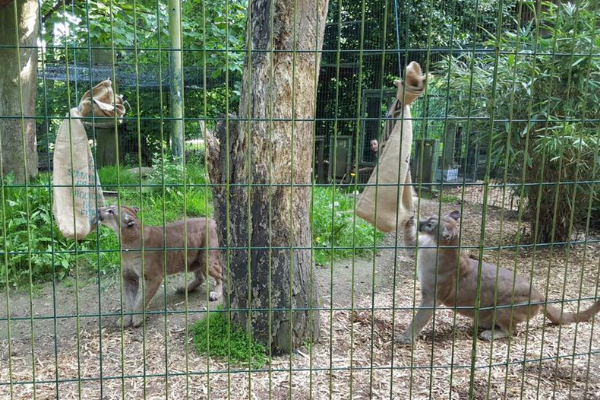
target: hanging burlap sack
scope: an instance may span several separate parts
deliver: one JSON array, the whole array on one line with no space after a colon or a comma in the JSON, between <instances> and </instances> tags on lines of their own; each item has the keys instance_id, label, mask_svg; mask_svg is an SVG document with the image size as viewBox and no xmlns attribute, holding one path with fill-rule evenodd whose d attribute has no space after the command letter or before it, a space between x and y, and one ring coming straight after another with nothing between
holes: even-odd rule
<instances>
[{"instance_id":1,"label":"hanging burlap sack","mask_svg":"<svg viewBox=\"0 0 600 400\"><path fill-rule=\"evenodd\" d=\"M392 112L392 115L398 118L390 135L386 142L378 161L378 168L375 168L369 179L367 186L358 200L355 212L360 217L373 225L379 230L385 232L392 232L397 226L403 226L413 214L413 193L409 169L412 140L412 125L410 109L410 104L419 96L424 93L426 85L426 77L422 73L420 65L414 61L407 66L406 77L406 89L402 81L397 80L393 83L397 88L397 101L403 105L404 113ZM397 106L395 101L393 109Z\"/></svg>"},{"instance_id":2,"label":"hanging burlap sack","mask_svg":"<svg viewBox=\"0 0 600 400\"><path fill-rule=\"evenodd\" d=\"M115 112L120 122L125 112L122 97L114 94L111 81L107 80L100 83L82 97L79 106L70 110L70 118L64 119L60 127L55 143L53 165L54 198L53 211L60 232L67 238L79 240L84 238L95 228L96 222L97 208L104 206L104 199L99 180L96 173L94 161L85 129L81 118L91 116L93 110L95 117L111 117L113 120L98 120L103 126L114 125Z\"/></svg>"}]
</instances>

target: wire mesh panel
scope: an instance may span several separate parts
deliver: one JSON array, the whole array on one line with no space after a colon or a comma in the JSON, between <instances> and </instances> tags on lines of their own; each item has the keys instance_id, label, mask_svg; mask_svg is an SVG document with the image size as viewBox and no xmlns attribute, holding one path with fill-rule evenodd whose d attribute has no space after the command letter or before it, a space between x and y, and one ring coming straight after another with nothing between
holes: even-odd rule
<instances>
[{"instance_id":1,"label":"wire mesh panel","mask_svg":"<svg viewBox=\"0 0 600 400\"><path fill-rule=\"evenodd\" d=\"M600 9L596 1L487 0L417 1L375 0L171 0L97 1L0 0L0 398L36 398L397 399L600 398L600 346L597 323L600 272L598 171L600 144ZM369 200L374 213L360 211Z\"/></svg>"}]
</instances>

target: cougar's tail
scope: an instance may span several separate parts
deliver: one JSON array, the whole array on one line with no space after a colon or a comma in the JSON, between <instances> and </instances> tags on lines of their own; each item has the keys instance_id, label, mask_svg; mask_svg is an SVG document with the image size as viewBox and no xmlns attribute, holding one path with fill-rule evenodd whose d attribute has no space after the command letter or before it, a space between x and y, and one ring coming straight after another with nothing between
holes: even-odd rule
<instances>
[{"instance_id":1,"label":"cougar's tail","mask_svg":"<svg viewBox=\"0 0 600 400\"><path fill-rule=\"evenodd\" d=\"M600 300L597 300L591 307L585 310L576 313L568 312L563 311L561 316L561 310L558 308L551 305L547 305L543 311L545 315L549 318L552 323L557 324L566 324L580 322L585 322L589 320L596 314L600 311Z\"/></svg>"}]
</instances>

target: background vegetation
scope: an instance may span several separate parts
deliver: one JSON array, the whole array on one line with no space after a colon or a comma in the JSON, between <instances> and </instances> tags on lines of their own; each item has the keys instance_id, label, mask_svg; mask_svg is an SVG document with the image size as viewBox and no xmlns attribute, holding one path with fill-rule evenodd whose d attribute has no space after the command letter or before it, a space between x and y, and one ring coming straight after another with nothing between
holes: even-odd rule
<instances>
[{"instance_id":1,"label":"background vegetation","mask_svg":"<svg viewBox=\"0 0 600 400\"><path fill-rule=\"evenodd\" d=\"M462 118L465 130L473 133L472 142L478 142L485 146L491 143L491 169L506 169L509 181L527 184L514 189L527 197L527 212L532 232L537 231L536 241L540 243L554 241L560 242L570 240L572 215L576 224L585 225L590 210L592 223L596 226L600 213L600 201L597 184L576 182L597 179L599 139L600 97L600 10L595 2L580 1L576 4L564 3L558 6L549 2L540 3L533 20L517 30L497 31L500 35L491 35L485 45L494 50L486 54L474 56L468 52L446 58L437 67L447 75L435 82L451 97L450 111L453 117Z\"/></svg>"},{"instance_id":2,"label":"background vegetation","mask_svg":"<svg viewBox=\"0 0 600 400\"><path fill-rule=\"evenodd\" d=\"M10 187L10 180L5 182L4 205L0 211L0 218L5 224L0 231L0 245L7 250L7 262L0 262L0 284L22 285L29 282L29 266L35 283L53 279L62 280L74 271L75 265L104 274L111 273L120 268L118 239L110 229L101 227L79 243L63 238L54 224L49 186L50 174L41 174L27 190L21 187ZM101 168L98 173L109 204L119 204L140 207L139 215L145 225L160 225L189 217L211 216L213 206L206 168L200 163L190 162L184 167L167 159L163 161L156 155L153 172L142 178L134 166L110 166ZM352 214L354 200L341 190L316 186L314 190L313 215L313 235L315 250L314 259L317 264L327 265L333 260L351 257L353 253L352 247L363 247L355 252L359 257L373 254L372 247L384 237L371 226Z\"/></svg>"},{"instance_id":3,"label":"background vegetation","mask_svg":"<svg viewBox=\"0 0 600 400\"><path fill-rule=\"evenodd\" d=\"M392 1L342 2L331 0L317 103L319 135L355 134L360 90L389 87L405 61L417 60L436 76L426 101L415 104L416 114L433 117L424 127L415 121L415 137L444 137L444 117L454 118L470 136L467 146L491 143L491 170L506 171L508 182L526 182L515 188L527 197L527 213L538 242L567 240L571 231L571 214L579 227L600 220L600 201L597 185L588 182L597 175L600 107L600 62L599 7L590 0L564 4L521 2L511 0L403 1L395 11ZM50 155L41 165L49 165L57 128L66 112L98 78L90 75L68 83L60 77L44 75L45 67L67 65L96 69L103 51L113 52L116 69L133 72L129 81L117 82L129 105L126 122L119 133L123 146L142 138L142 149L133 148L120 166L103 167L98 174L105 190L118 191L119 203L140 206L145 224L160 224L187 217L211 215L212 209L201 147L189 152L185 169L170 160L167 152L168 81L158 75L169 71L168 15L165 6L149 0L137 1L135 10L130 2L89 1L69 4L42 2L44 52L40 53L40 72L38 82L38 145L40 153ZM0 242L6 250L0 265L0 283L19 284L28 281L30 268L35 281L65 278L77 263L106 273L118 268L118 245L115 236L103 228L79 244L64 239L52 224L50 175L42 174L26 189L12 186L10 177L3 182ZM202 138L201 120L210 128L221 113L236 110L239 99L239 79L245 56L245 0L189 1L183 2L184 65L195 68L186 69L185 117L187 139ZM381 241L382 235L352 215L353 199L342 189L315 187L312 219L316 262L327 265L332 259L373 254L369 248ZM144 177L127 171L137 166L139 157L154 170ZM355 49L364 48L362 61Z\"/></svg>"}]
</instances>

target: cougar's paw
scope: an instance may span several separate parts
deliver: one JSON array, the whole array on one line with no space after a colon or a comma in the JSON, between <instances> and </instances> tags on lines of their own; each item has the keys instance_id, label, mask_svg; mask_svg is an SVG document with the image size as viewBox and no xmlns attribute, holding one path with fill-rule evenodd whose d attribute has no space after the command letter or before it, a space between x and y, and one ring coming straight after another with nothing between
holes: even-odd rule
<instances>
[{"instance_id":1,"label":"cougar's paw","mask_svg":"<svg viewBox=\"0 0 600 400\"><path fill-rule=\"evenodd\" d=\"M479 336L481 340L488 341L496 340L498 339L505 338L509 335L508 334L500 330L484 330Z\"/></svg>"},{"instance_id":2,"label":"cougar's paw","mask_svg":"<svg viewBox=\"0 0 600 400\"><path fill-rule=\"evenodd\" d=\"M177 293L175 294L182 294L182 295L186 293L187 291L189 294L189 290L184 286L176 288L175 292Z\"/></svg>"},{"instance_id":3,"label":"cougar's paw","mask_svg":"<svg viewBox=\"0 0 600 400\"><path fill-rule=\"evenodd\" d=\"M397 344L405 346L412 346L413 342L410 337L407 336L403 334L398 334L400 335L395 335L394 339Z\"/></svg>"},{"instance_id":4,"label":"cougar's paw","mask_svg":"<svg viewBox=\"0 0 600 400\"><path fill-rule=\"evenodd\" d=\"M126 328L132 325L132 315L123 315L122 321L120 317L118 317L118 319L117 323L119 324L119 322L121 323L123 328Z\"/></svg>"},{"instance_id":5,"label":"cougar's paw","mask_svg":"<svg viewBox=\"0 0 600 400\"><path fill-rule=\"evenodd\" d=\"M141 326L144 320L144 316L142 315L134 315L132 319L132 323L131 326L135 328L137 328Z\"/></svg>"}]
</instances>

